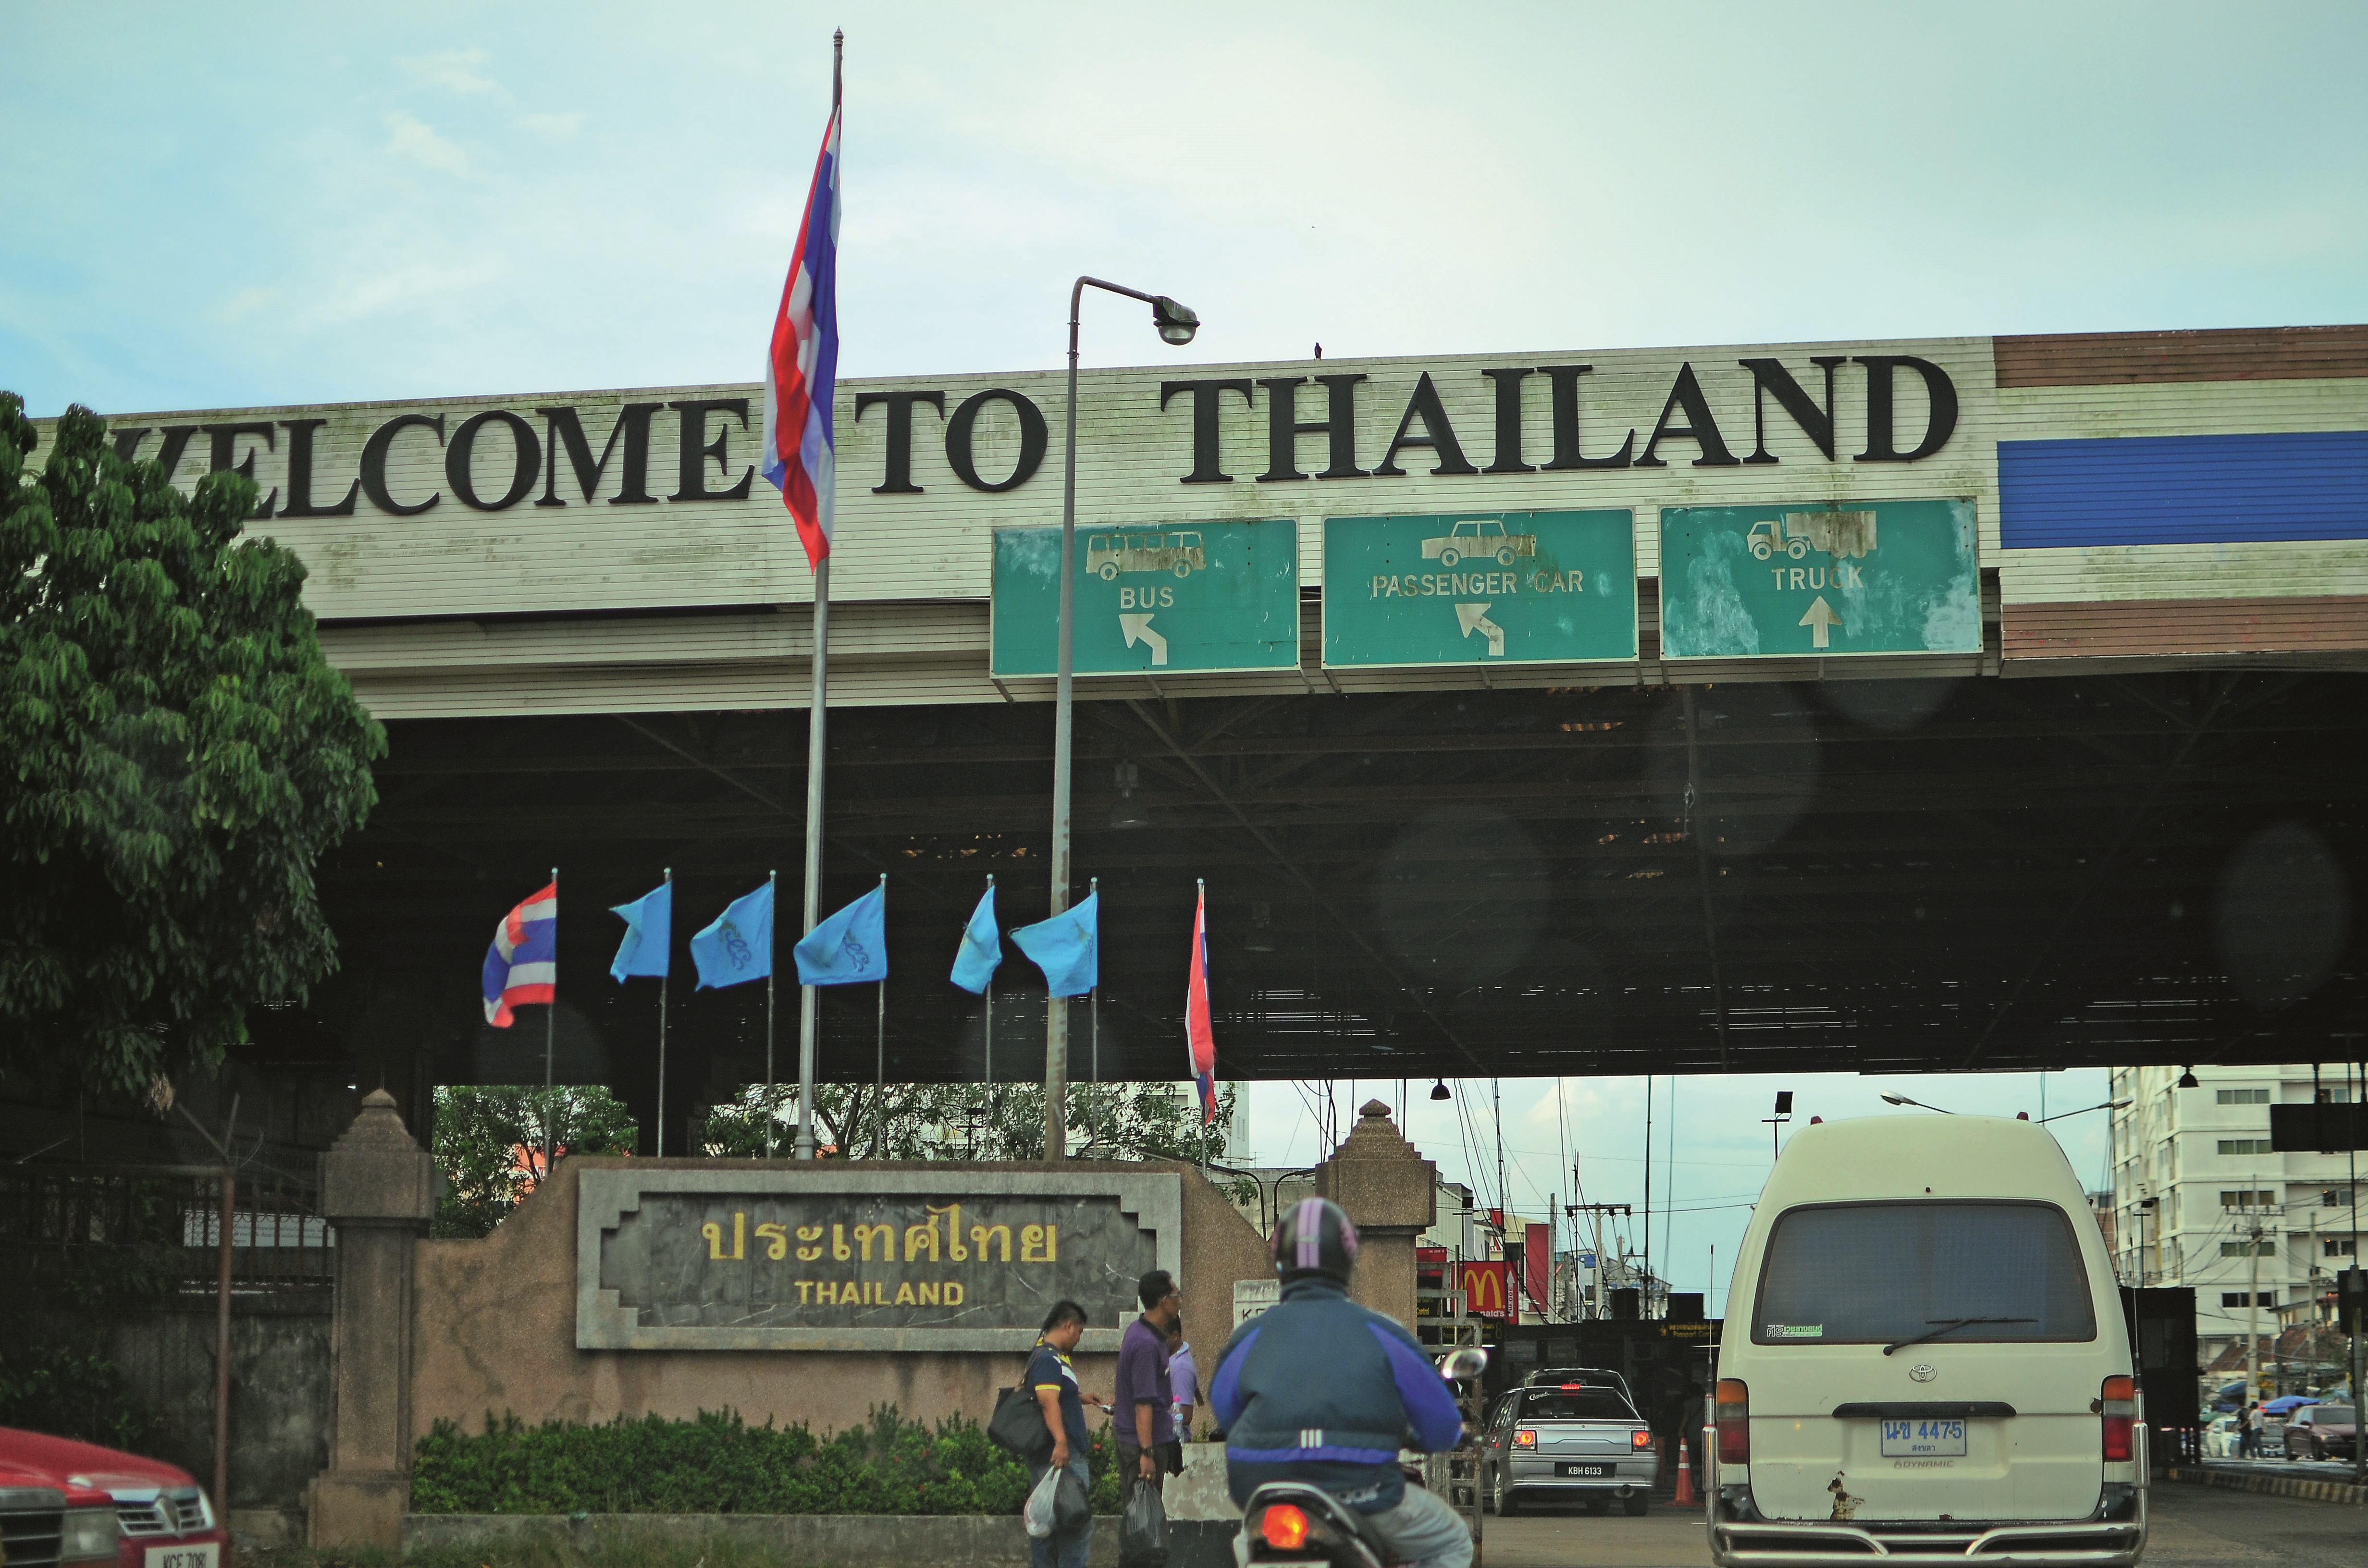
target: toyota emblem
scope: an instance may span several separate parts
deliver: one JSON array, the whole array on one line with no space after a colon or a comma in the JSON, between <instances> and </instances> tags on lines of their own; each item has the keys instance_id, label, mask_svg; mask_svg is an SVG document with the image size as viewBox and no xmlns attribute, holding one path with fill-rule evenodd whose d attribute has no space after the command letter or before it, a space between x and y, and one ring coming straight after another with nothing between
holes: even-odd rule
<instances>
[{"instance_id":1,"label":"toyota emblem","mask_svg":"<svg viewBox=\"0 0 2368 1568\"><path fill-rule=\"evenodd\" d=\"M1928 1363L1915 1365L1910 1370L1909 1375L1913 1381L1921 1383L1929 1383L1937 1377L1937 1368Z\"/></svg>"}]
</instances>

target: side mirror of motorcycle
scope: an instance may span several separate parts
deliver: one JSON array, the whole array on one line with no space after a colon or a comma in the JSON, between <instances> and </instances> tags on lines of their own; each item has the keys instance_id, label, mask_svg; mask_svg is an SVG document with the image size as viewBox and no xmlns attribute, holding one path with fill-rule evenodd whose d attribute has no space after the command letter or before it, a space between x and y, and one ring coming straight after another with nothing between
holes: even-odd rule
<instances>
[{"instance_id":1,"label":"side mirror of motorcycle","mask_svg":"<svg viewBox=\"0 0 2368 1568\"><path fill-rule=\"evenodd\" d=\"M1467 1381L1478 1379L1485 1371L1488 1364L1488 1353L1484 1347L1467 1346L1457 1350L1441 1358L1440 1369L1442 1379L1452 1381Z\"/></svg>"}]
</instances>

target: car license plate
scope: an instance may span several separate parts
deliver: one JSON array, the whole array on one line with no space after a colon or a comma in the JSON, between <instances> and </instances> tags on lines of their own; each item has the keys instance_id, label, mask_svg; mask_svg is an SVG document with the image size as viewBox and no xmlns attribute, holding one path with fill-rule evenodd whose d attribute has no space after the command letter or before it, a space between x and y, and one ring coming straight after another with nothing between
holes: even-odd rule
<instances>
[{"instance_id":1,"label":"car license plate","mask_svg":"<svg viewBox=\"0 0 2368 1568\"><path fill-rule=\"evenodd\" d=\"M152 1546L145 1550L144 1568L219 1568L220 1543L208 1542L183 1546Z\"/></svg>"},{"instance_id":2,"label":"car license plate","mask_svg":"<svg viewBox=\"0 0 2368 1568\"><path fill-rule=\"evenodd\" d=\"M1611 1464L1594 1463L1563 1463L1558 1466L1558 1473L1565 1477L1608 1477L1613 1474L1613 1468Z\"/></svg>"},{"instance_id":3,"label":"car license plate","mask_svg":"<svg viewBox=\"0 0 2368 1568\"><path fill-rule=\"evenodd\" d=\"M1883 1457L1962 1457L1967 1454L1965 1421L1959 1419L1884 1420L1881 1422L1881 1453Z\"/></svg>"}]
</instances>

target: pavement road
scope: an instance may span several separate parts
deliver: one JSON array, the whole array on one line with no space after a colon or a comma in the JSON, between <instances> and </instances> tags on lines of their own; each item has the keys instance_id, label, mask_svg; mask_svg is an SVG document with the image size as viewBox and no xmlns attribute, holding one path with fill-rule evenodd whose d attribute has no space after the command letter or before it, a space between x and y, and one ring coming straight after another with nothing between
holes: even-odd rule
<instances>
[{"instance_id":1,"label":"pavement road","mask_svg":"<svg viewBox=\"0 0 2368 1568\"><path fill-rule=\"evenodd\" d=\"M2275 1563L2294 1568L2368 1568L2368 1518L2359 1506L2312 1502L2165 1483L2152 1488L2148 1546L2143 1561L2146 1568L2223 1568L2226 1565ZM1481 1568L1706 1568L1710 1562L1702 1514L1656 1503L1646 1517L1525 1514L1510 1519L1486 1519Z\"/></svg>"}]
</instances>

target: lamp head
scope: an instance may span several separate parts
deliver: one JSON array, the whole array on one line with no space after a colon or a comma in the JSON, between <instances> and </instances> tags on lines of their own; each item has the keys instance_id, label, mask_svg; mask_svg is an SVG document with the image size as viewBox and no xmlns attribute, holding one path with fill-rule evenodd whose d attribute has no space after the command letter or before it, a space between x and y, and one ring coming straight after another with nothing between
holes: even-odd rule
<instances>
[{"instance_id":1,"label":"lamp head","mask_svg":"<svg viewBox=\"0 0 2368 1568\"><path fill-rule=\"evenodd\" d=\"M2175 1086L2181 1089L2194 1088L2198 1086L2198 1081L2192 1072L2192 1066L2183 1071Z\"/></svg>"},{"instance_id":2,"label":"lamp head","mask_svg":"<svg viewBox=\"0 0 2368 1568\"><path fill-rule=\"evenodd\" d=\"M1434 1101L1444 1101L1452 1098L1452 1094L1442 1079L1437 1080L1429 1096Z\"/></svg>"},{"instance_id":3,"label":"lamp head","mask_svg":"<svg viewBox=\"0 0 2368 1568\"><path fill-rule=\"evenodd\" d=\"M1155 326L1163 340L1174 347L1191 343L1201 321L1190 308L1164 295L1154 297L1153 303Z\"/></svg>"},{"instance_id":4,"label":"lamp head","mask_svg":"<svg viewBox=\"0 0 2368 1568\"><path fill-rule=\"evenodd\" d=\"M1906 1096L1892 1093L1884 1092L1879 1097L1885 1103L1899 1107L1912 1106L1916 1103Z\"/></svg>"}]
</instances>

